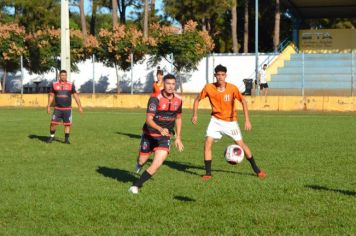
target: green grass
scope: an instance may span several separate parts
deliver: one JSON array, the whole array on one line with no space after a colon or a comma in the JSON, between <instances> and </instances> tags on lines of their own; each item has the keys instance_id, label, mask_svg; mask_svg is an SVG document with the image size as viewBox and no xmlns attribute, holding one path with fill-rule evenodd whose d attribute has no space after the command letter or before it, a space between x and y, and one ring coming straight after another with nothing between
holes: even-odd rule
<instances>
[{"instance_id":1,"label":"green grass","mask_svg":"<svg viewBox=\"0 0 356 236\"><path fill-rule=\"evenodd\" d=\"M140 134L145 115L143 110L88 110L82 116L75 112L70 146L59 142L47 144L42 141L48 136L49 117L44 110L0 108L1 134L0 149L0 235L356 235L356 118L354 113L308 113L250 112L253 132L243 132L246 143L250 146L258 165L266 171L268 178L262 181L255 177L247 161L237 166L228 165L223 158L224 148L232 142L226 137L214 145L213 179L203 182L199 176L204 173L202 155L205 130L209 120L209 112L200 111L199 124L195 127L189 122L191 111L185 111L183 126L183 141L186 149L182 154L173 149L166 163L151 180L146 183L139 195L130 195L127 191L131 183L137 176L132 173L137 155ZM63 141L63 128L59 126L56 137Z\"/></svg>"}]
</instances>

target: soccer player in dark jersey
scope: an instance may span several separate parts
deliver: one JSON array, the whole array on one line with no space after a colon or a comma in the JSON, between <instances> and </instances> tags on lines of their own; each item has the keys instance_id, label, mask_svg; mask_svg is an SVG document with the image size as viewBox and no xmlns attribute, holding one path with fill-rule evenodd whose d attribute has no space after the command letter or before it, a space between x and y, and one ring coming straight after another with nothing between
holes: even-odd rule
<instances>
[{"instance_id":1,"label":"soccer player in dark jersey","mask_svg":"<svg viewBox=\"0 0 356 236\"><path fill-rule=\"evenodd\" d=\"M160 93L154 94L151 96L148 102L146 116L146 121L143 127L143 132L140 145L140 150L138 160L137 158L136 172L139 173L142 167L147 161L151 153L154 152L154 158L150 166L145 170L137 181L129 188L129 193L138 194L139 190L148 179L152 177L167 158L170 148L170 140L174 133L174 126L176 126L175 139L175 147L181 152L184 148L181 138L181 134L182 122L181 118L182 106L182 100L179 95L174 93L176 85L176 78L170 74L166 74L163 79L163 89Z\"/></svg>"},{"instance_id":2,"label":"soccer player in dark jersey","mask_svg":"<svg viewBox=\"0 0 356 236\"><path fill-rule=\"evenodd\" d=\"M69 139L70 132L70 128L72 123L72 106L71 108L72 100L72 94L77 104L79 110L82 114L83 110L80 100L74 85L70 82L67 81L67 72L64 70L60 70L60 77L59 81L54 82L51 87L49 96L47 110L48 114L51 114L51 105L54 101L55 106L50 125L50 136L47 143L51 143L54 139L55 134L56 130L56 126L59 124L64 124L65 140L65 144L70 144Z\"/></svg>"}]
</instances>

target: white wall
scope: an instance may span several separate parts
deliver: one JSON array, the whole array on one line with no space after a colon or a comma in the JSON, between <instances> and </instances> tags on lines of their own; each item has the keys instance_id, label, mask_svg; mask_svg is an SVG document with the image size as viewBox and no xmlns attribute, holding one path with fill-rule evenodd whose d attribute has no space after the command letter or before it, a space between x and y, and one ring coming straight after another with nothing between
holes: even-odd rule
<instances>
[{"instance_id":1,"label":"white wall","mask_svg":"<svg viewBox=\"0 0 356 236\"><path fill-rule=\"evenodd\" d=\"M227 67L227 81L237 85L241 91L244 91L243 79L254 77L255 63L255 57L253 54L243 55L228 55L212 55L202 59L197 68L197 70L187 74L183 72L183 91L189 93L196 93L201 91L205 84L213 82L213 70L216 65L221 64ZM150 67L145 59L143 62L134 66L133 73L133 77L134 93L145 92L151 92L152 84L155 73L156 67ZM117 78L115 68L106 67L101 63L95 63L95 70L96 92L115 92L117 87ZM75 84L77 89L81 92L92 92L93 65L90 59L78 65L79 72L71 72L71 79ZM43 81L41 85L47 84L55 79L55 71L41 75L31 74L24 69L24 80L23 84L31 84L35 81ZM7 91L12 92L19 92L21 89L21 75L19 71L15 74L9 74L7 84ZM124 71L118 70L120 82L121 91L126 92L131 92L131 71ZM159 64L165 73L174 73L172 65L163 59ZM269 56L265 54L259 56L260 65ZM275 57L271 56L270 59Z\"/></svg>"}]
</instances>

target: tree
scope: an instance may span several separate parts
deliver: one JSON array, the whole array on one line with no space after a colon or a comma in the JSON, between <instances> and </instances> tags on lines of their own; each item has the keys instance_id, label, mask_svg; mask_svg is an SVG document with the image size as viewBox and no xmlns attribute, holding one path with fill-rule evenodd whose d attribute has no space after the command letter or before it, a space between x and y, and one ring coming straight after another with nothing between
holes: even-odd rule
<instances>
[{"instance_id":1,"label":"tree","mask_svg":"<svg viewBox=\"0 0 356 236\"><path fill-rule=\"evenodd\" d=\"M117 0L113 0L111 1L112 3L112 14L113 28L115 28L117 26L118 22L118 17L117 12L118 8L118 4Z\"/></svg>"},{"instance_id":2,"label":"tree","mask_svg":"<svg viewBox=\"0 0 356 236\"><path fill-rule=\"evenodd\" d=\"M144 28L143 26L144 30L144 34L143 32L144 38L147 38L148 34L148 26L149 10L149 3L148 1L150 0L144 0Z\"/></svg>"},{"instance_id":3,"label":"tree","mask_svg":"<svg viewBox=\"0 0 356 236\"><path fill-rule=\"evenodd\" d=\"M131 68L131 56L134 63L141 62L148 51L148 46L155 47L156 45L155 41L149 37L146 39L143 38L143 33L134 26L127 26L122 24L111 30L101 29L98 35L99 46L97 56L98 60L104 63L105 65L113 67L118 67L125 71ZM120 91L119 84L118 82L117 88L118 94Z\"/></svg>"},{"instance_id":4,"label":"tree","mask_svg":"<svg viewBox=\"0 0 356 236\"><path fill-rule=\"evenodd\" d=\"M244 7L244 39L243 41L244 45L243 50L244 53L248 53L248 49L249 31L249 0L245 0Z\"/></svg>"},{"instance_id":5,"label":"tree","mask_svg":"<svg viewBox=\"0 0 356 236\"><path fill-rule=\"evenodd\" d=\"M85 0L80 0L79 2L80 16L81 28L84 39L84 41L87 35L87 30L85 14L84 1Z\"/></svg>"},{"instance_id":6,"label":"tree","mask_svg":"<svg viewBox=\"0 0 356 236\"><path fill-rule=\"evenodd\" d=\"M173 64L178 75L182 72L187 72L198 69L196 68L201 59L209 53L215 47L212 39L209 35L207 31L201 31L197 30L197 23L193 21L188 21L184 26L183 30L170 26L161 26L158 24L152 24L150 32L156 43L156 46L150 50L152 63L156 64L163 58ZM181 91L183 93L182 79L179 79ZM174 61L168 60L171 55Z\"/></svg>"},{"instance_id":7,"label":"tree","mask_svg":"<svg viewBox=\"0 0 356 236\"><path fill-rule=\"evenodd\" d=\"M126 22L126 11L127 7L132 6L135 2L135 0L117 0L119 12L120 18L120 23L125 24Z\"/></svg>"},{"instance_id":8,"label":"tree","mask_svg":"<svg viewBox=\"0 0 356 236\"><path fill-rule=\"evenodd\" d=\"M233 45L232 49L234 53L238 53L238 47L237 24L237 0L234 0L231 9L232 16L231 19L231 23L232 39Z\"/></svg>"},{"instance_id":9,"label":"tree","mask_svg":"<svg viewBox=\"0 0 356 236\"><path fill-rule=\"evenodd\" d=\"M8 72L13 72L19 69L20 65L20 56L26 54L25 45L25 40L24 42L25 34L25 29L17 24L11 23L9 24L0 24L0 66L4 71L2 90L4 94L6 90L6 78Z\"/></svg>"},{"instance_id":10,"label":"tree","mask_svg":"<svg viewBox=\"0 0 356 236\"><path fill-rule=\"evenodd\" d=\"M274 52L278 52L278 46L280 42L280 0L276 0L275 10L275 14L274 31L273 42Z\"/></svg>"}]
</instances>

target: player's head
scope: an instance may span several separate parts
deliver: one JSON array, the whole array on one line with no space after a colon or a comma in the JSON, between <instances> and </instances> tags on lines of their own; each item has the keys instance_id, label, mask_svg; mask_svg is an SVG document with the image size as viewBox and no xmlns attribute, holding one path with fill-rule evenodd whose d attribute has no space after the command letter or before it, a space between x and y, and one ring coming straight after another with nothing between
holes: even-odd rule
<instances>
[{"instance_id":1,"label":"player's head","mask_svg":"<svg viewBox=\"0 0 356 236\"><path fill-rule=\"evenodd\" d=\"M166 93L170 94L174 93L176 85L176 78L175 76L171 74L168 74L163 77L164 88L163 88Z\"/></svg>"},{"instance_id":2,"label":"player's head","mask_svg":"<svg viewBox=\"0 0 356 236\"><path fill-rule=\"evenodd\" d=\"M215 72L215 76L217 80L218 84L225 83L227 69L226 67L221 65L222 64L220 64L216 66L214 70Z\"/></svg>"},{"instance_id":3,"label":"player's head","mask_svg":"<svg viewBox=\"0 0 356 236\"><path fill-rule=\"evenodd\" d=\"M157 70L156 74L158 81L162 81L163 75L163 71L160 67L159 65L157 68Z\"/></svg>"},{"instance_id":4,"label":"player's head","mask_svg":"<svg viewBox=\"0 0 356 236\"><path fill-rule=\"evenodd\" d=\"M67 71L65 70L61 70L59 74L60 80L64 82L68 81L67 80Z\"/></svg>"},{"instance_id":5,"label":"player's head","mask_svg":"<svg viewBox=\"0 0 356 236\"><path fill-rule=\"evenodd\" d=\"M263 67L261 68L266 69L267 68L267 64L263 64Z\"/></svg>"}]
</instances>

